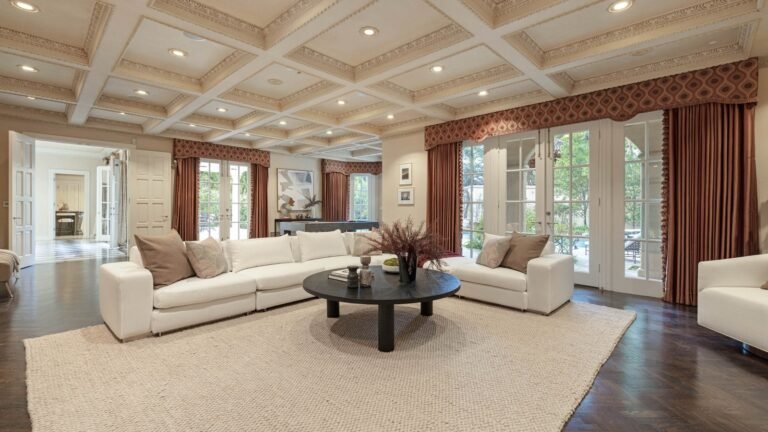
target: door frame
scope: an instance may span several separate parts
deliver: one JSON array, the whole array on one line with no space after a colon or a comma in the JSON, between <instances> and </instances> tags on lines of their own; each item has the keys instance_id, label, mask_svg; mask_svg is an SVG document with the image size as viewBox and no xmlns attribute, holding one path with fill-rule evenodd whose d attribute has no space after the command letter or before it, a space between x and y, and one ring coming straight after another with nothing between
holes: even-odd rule
<instances>
[{"instance_id":1,"label":"door frame","mask_svg":"<svg viewBox=\"0 0 768 432\"><path fill-rule=\"evenodd\" d=\"M52 233L51 239L56 240L55 229L56 196L55 181L55 176L58 174L69 175L80 175L84 177L84 204L86 217L84 219L83 238L88 239L90 238L90 184L90 174L88 171L60 169L49 169L48 174L49 179L48 184L49 193L53 195L53 201L51 213L49 219L48 231Z\"/></svg>"}]
</instances>

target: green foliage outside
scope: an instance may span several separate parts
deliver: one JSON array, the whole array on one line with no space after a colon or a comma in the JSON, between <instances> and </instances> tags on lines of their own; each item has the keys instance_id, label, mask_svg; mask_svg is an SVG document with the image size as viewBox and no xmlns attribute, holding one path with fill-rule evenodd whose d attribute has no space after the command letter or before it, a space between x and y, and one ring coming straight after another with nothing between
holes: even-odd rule
<instances>
[{"instance_id":1,"label":"green foliage outside","mask_svg":"<svg viewBox=\"0 0 768 432\"><path fill-rule=\"evenodd\" d=\"M201 171L199 181L199 214L201 225L212 226L218 225L220 220L220 190L221 174L217 172L213 172ZM244 204L239 207L238 221L241 225L246 226L248 220L249 210L247 203L249 202L249 183L248 172L245 171L240 174L238 181L238 197L232 197L233 202L239 202Z\"/></svg>"},{"instance_id":2,"label":"green foliage outside","mask_svg":"<svg viewBox=\"0 0 768 432\"><path fill-rule=\"evenodd\" d=\"M351 218L354 220L370 220L369 183L370 178L366 175L352 175L351 180L352 206L352 213Z\"/></svg>"}]
</instances>

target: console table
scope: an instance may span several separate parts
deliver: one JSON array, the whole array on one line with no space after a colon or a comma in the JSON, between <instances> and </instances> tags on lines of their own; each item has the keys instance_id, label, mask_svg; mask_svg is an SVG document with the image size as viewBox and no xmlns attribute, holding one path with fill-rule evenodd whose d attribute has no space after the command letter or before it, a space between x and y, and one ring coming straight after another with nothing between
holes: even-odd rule
<instances>
[{"instance_id":1,"label":"console table","mask_svg":"<svg viewBox=\"0 0 768 432\"><path fill-rule=\"evenodd\" d=\"M55 222L56 236L78 236L83 235L82 227L83 211L56 211L55 216Z\"/></svg>"},{"instance_id":2,"label":"console table","mask_svg":"<svg viewBox=\"0 0 768 432\"><path fill-rule=\"evenodd\" d=\"M328 232L338 230L342 232L347 232L363 230L369 230L379 227L379 222L363 221L331 221L309 220L280 220L276 220L277 230L277 235L290 234L294 234L298 231L313 232Z\"/></svg>"}]
</instances>

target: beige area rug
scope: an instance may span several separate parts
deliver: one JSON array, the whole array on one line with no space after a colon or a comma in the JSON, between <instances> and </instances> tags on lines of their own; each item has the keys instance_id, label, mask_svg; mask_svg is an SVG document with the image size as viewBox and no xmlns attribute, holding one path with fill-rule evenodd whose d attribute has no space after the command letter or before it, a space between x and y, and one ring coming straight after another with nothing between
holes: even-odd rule
<instances>
[{"instance_id":1,"label":"beige area rug","mask_svg":"<svg viewBox=\"0 0 768 432\"><path fill-rule=\"evenodd\" d=\"M396 306L396 351L387 354L377 351L377 308L342 303L340 319L326 319L325 301L315 300L180 332L119 344L103 325L26 340L29 411L35 431L492 431L559 431L588 391L601 365L605 362L636 315L632 312L582 303L570 303L548 317L452 298L435 301L433 317L421 317L417 305Z\"/></svg>"}]
</instances>

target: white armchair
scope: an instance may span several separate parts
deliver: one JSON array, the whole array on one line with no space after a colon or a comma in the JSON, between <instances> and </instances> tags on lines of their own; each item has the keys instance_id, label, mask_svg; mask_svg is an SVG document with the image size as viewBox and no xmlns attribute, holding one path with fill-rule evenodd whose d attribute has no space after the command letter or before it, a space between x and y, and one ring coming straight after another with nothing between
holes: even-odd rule
<instances>
[{"instance_id":1,"label":"white armchair","mask_svg":"<svg viewBox=\"0 0 768 432\"><path fill-rule=\"evenodd\" d=\"M768 351L768 290L764 290L759 287L768 281L768 254L764 254L731 259L701 262L698 267L698 324L764 351Z\"/></svg>"}]
</instances>

